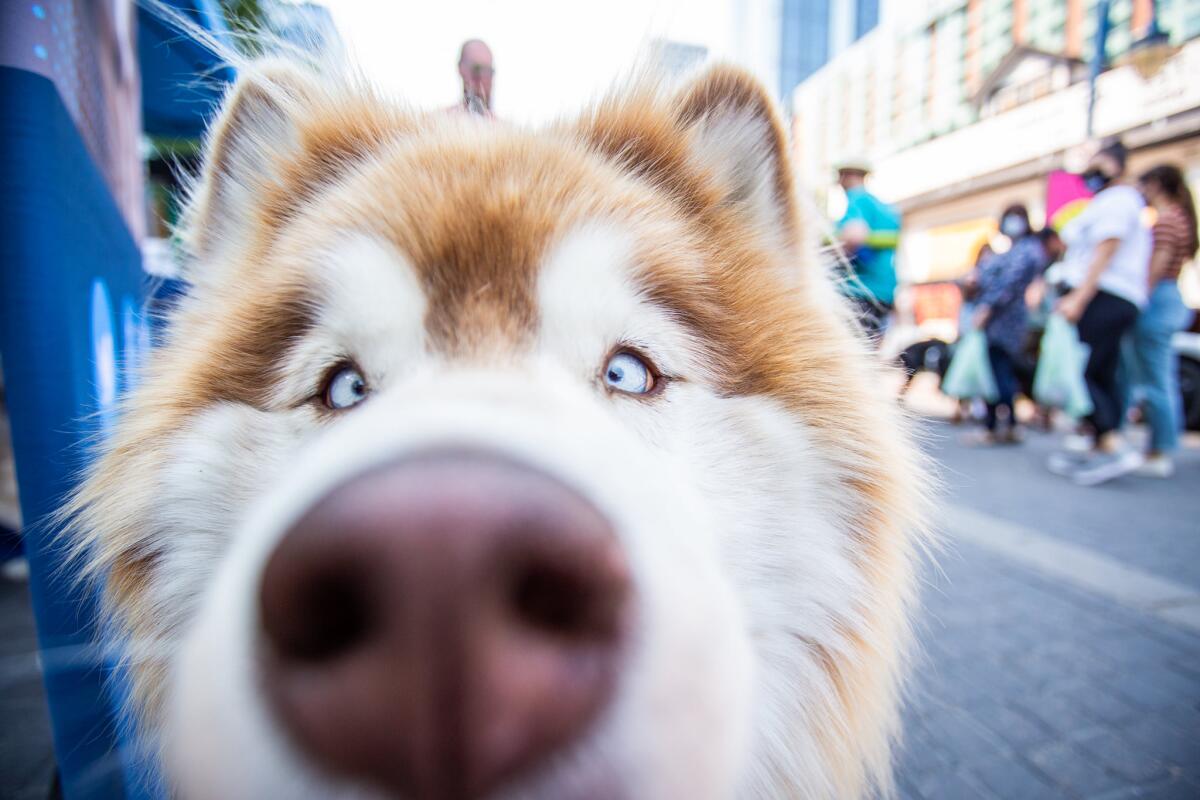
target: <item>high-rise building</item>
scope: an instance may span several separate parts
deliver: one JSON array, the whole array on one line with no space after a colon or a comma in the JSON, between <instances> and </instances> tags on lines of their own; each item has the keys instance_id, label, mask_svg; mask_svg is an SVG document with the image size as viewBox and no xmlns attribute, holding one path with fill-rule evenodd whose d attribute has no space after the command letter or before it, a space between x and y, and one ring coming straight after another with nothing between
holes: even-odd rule
<instances>
[{"instance_id":1,"label":"high-rise building","mask_svg":"<svg viewBox=\"0 0 1200 800\"><path fill-rule=\"evenodd\" d=\"M876 27L880 18L880 0L782 0L780 20L780 93L787 100L795 87L856 41Z\"/></svg>"},{"instance_id":2,"label":"high-rise building","mask_svg":"<svg viewBox=\"0 0 1200 800\"><path fill-rule=\"evenodd\" d=\"M972 264L975 250L995 229L995 216L1008 202L1024 201L1039 224L1045 211L1047 173L1075 166L1088 138L1089 61L1095 50L1099 0L909 0L888 5L877 27L845 49L795 89L791 98L794 156L802 181L822 195L832 180L831 165L849 155L867 154L877 167L871 181L876 193L899 206L905 217L899 261L902 277L915 282L957 277ZM1155 7L1150 0L1110 0L1106 49L1108 67L1095 83L1094 137L1120 136L1131 150L1130 169L1134 173L1162 160L1182 164L1194 184L1200 181L1200 50L1200 8L1194 0L1157 0L1158 26L1169 34L1176 51L1154 74L1143 75L1126 60L1130 45L1145 33Z\"/></svg>"}]
</instances>

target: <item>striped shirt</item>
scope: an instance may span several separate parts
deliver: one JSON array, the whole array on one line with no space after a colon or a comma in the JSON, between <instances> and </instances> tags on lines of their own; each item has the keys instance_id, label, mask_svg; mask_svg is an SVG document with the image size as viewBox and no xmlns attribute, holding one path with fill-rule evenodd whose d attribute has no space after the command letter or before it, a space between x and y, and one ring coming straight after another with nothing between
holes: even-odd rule
<instances>
[{"instance_id":1,"label":"striped shirt","mask_svg":"<svg viewBox=\"0 0 1200 800\"><path fill-rule=\"evenodd\" d=\"M1187 215L1181 207L1173 204L1166 206L1159 214L1152 231L1153 239L1153 251L1155 255L1163 251L1167 254L1165 272L1159 276L1160 280L1178 281L1182 266L1191 256L1193 251L1195 231Z\"/></svg>"}]
</instances>

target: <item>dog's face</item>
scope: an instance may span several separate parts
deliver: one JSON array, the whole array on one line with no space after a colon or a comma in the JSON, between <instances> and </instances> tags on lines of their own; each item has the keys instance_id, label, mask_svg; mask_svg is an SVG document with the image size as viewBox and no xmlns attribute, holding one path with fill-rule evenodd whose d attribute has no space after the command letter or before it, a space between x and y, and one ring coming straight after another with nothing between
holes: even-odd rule
<instances>
[{"instance_id":1,"label":"dog's face","mask_svg":"<svg viewBox=\"0 0 1200 800\"><path fill-rule=\"evenodd\" d=\"M601 798L851 796L888 783L916 525L917 468L900 419L811 253L806 249L779 123L763 91L741 73L716 68L677 92L642 87L616 94L576 121L536 132L459 117L410 115L358 86L271 65L245 77L224 108L187 221L192 287L110 445L73 506L93 573L106 576L110 605L127 638L141 720L171 782L184 797Z\"/></svg>"}]
</instances>

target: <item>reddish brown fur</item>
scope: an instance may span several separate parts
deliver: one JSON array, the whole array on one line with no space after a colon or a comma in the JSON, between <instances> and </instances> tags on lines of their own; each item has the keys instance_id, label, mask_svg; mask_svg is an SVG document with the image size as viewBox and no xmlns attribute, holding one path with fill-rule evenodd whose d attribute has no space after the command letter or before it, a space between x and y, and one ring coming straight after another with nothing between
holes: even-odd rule
<instances>
[{"instance_id":1,"label":"reddish brown fur","mask_svg":"<svg viewBox=\"0 0 1200 800\"><path fill-rule=\"evenodd\" d=\"M514 129L475 129L458 119L412 117L370 95L287 89L307 110L300 119L300 151L279 159L277 177L259 190L257 213L231 267L236 280L210 287L202 303L186 306L174 322L174 335L133 402L135 423L125 426L76 508L93 517L139 473L152 475L160 455L145 455L141 442L165 439L199 410L224 400L267 408L281 357L312 323L310 288L294 260L298 252L321 243L318 232L364 228L389 239L415 267L428 298L427 328L432 346L450 355L484 356L522 345L536 327L535 270L556 237L579 221L607 217L659 232L639 255L639 274L647 295L703 335L727 378L717 389L728 395L767 395L793 411L845 468L836 477L855 489L854 533L863 543L863 567L877 584L907 586L911 544L901 531L913 522L913 460L889 425L896 415L880 392L844 314L815 289L822 276L804 253L782 128L770 102L754 82L734 70L718 70L671 102L650 89L608 99L576 124L536 134ZM769 146L778 165L775 184L795 264L780 264L780 255L730 206L729 190L690 156L688 127L720 105L751 109L769 120ZM894 688L895 675L877 668L879 650L904 646L898 609L857 608L878 634L851 663L817 652L838 690L850 736ZM98 568L112 567L111 597L135 634L154 629L138 592L154 562L138 543L142 533L131 520L128 529L104 529ZM191 224L201 232L222 225L211 217L231 147L237 147L237 100L211 155L209 195L198 206ZM696 249L704 260L702 280L678 254L680 241ZM844 766L843 786L862 786L862 767ZM799 277L790 285L772 276L783 266ZM845 740L830 732L831 760ZM212 242L203 234L195 241L202 256ZM285 231L296 239L281 255Z\"/></svg>"}]
</instances>

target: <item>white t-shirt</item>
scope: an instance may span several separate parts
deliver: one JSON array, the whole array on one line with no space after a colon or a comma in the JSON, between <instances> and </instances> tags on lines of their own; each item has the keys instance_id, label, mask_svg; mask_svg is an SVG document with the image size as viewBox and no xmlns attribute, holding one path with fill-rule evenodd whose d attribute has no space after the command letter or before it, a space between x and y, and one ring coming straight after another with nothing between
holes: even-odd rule
<instances>
[{"instance_id":1,"label":"white t-shirt","mask_svg":"<svg viewBox=\"0 0 1200 800\"><path fill-rule=\"evenodd\" d=\"M1063 263L1064 282L1076 288L1084 281L1098 245L1107 239L1120 239L1120 244L1099 279L1099 288L1141 307L1148 301L1147 279L1152 246L1151 231L1142 223L1143 197L1131 186L1117 185L1105 189L1096 195L1079 215L1064 227L1061 237L1068 248Z\"/></svg>"}]
</instances>

